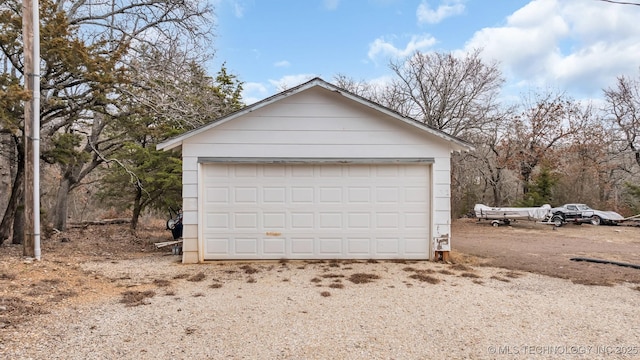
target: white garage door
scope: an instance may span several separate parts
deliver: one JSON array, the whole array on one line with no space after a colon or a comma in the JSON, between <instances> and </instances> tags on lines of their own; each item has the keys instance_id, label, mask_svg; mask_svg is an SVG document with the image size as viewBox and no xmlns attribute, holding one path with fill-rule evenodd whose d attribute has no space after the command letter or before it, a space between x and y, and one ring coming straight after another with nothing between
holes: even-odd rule
<instances>
[{"instance_id":1,"label":"white garage door","mask_svg":"<svg viewBox=\"0 0 640 360\"><path fill-rule=\"evenodd\" d=\"M202 199L203 219L204 259L379 259L429 259L429 222L430 196L429 165L383 164L331 164L215 164L203 164L204 195Z\"/></svg>"}]
</instances>

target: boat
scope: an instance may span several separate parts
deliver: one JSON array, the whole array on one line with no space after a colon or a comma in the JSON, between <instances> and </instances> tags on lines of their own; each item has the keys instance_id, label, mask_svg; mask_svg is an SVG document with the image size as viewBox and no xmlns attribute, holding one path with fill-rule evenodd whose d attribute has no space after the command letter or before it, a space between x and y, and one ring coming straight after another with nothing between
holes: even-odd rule
<instances>
[{"instance_id":1,"label":"boat","mask_svg":"<svg viewBox=\"0 0 640 360\"><path fill-rule=\"evenodd\" d=\"M549 204L542 205L541 207L492 207L482 204L476 204L474 207L475 216L480 220L490 220L493 226L508 225L512 222L519 220L542 221L548 219L552 209Z\"/></svg>"}]
</instances>

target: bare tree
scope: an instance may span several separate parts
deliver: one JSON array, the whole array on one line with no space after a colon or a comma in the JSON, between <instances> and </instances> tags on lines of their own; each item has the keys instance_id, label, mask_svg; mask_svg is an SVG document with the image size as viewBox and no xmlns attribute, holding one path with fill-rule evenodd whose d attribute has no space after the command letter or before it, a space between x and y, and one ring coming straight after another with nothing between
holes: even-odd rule
<instances>
[{"instance_id":1,"label":"bare tree","mask_svg":"<svg viewBox=\"0 0 640 360\"><path fill-rule=\"evenodd\" d=\"M617 78L617 86L614 88L608 88L604 90L605 98L607 105L605 110L610 117L623 144L623 150L631 152L637 165L640 166L640 81L623 76Z\"/></svg>"},{"instance_id":2,"label":"bare tree","mask_svg":"<svg viewBox=\"0 0 640 360\"><path fill-rule=\"evenodd\" d=\"M504 204L506 195L505 190L506 184L509 179L509 159L514 155L511 148L504 146L509 137L510 125L509 120L513 118L514 109L508 108L494 115L491 120L479 131L471 135L468 140L474 144L476 151L462 155L457 163L456 172L468 173L470 169L474 169L478 177L475 182L482 186L478 191L477 197L479 201L499 206ZM461 174L455 177L462 177Z\"/></svg>"},{"instance_id":3,"label":"bare tree","mask_svg":"<svg viewBox=\"0 0 640 360\"><path fill-rule=\"evenodd\" d=\"M504 81L496 63L486 63L480 58L481 50L476 50L469 53L463 58L459 58L449 53L425 53L417 52L412 56L402 61L391 62L390 66L396 76L386 91L389 101L387 105L401 113L418 120L454 136L464 137L466 133L479 130L491 120L490 114L496 110L497 103L496 99Z\"/></svg>"},{"instance_id":4,"label":"bare tree","mask_svg":"<svg viewBox=\"0 0 640 360\"><path fill-rule=\"evenodd\" d=\"M499 150L505 156L505 160L513 170L517 171L522 182L522 194L526 195L529 191L530 183L536 167L544 162L553 167L559 156L558 147L573 140L571 136L575 135L582 127L587 126L591 112L589 107L585 108L565 95L552 92L541 94L535 94L533 99L527 99L524 104L524 109L509 122L510 129L507 140L502 143Z\"/></svg>"}]
</instances>

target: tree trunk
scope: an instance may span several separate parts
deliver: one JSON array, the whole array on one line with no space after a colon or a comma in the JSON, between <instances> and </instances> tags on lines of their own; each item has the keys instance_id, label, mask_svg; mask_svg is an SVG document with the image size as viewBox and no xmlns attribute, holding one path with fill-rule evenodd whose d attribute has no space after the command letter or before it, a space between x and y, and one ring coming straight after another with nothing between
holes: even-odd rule
<instances>
[{"instance_id":1,"label":"tree trunk","mask_svg":"<svg viewBox=\"0 0 640 360\"><path fill-rule=\"evenodd\" d=\"M69 176L65 174L60 181L60 183L57 194L55 206L53 212L54 214L53 223L53 227L63 232L66 228L67 216L68 197L72 185L72 181Z\"/></svg>"},{"instance_id":2,"label":"tree trunk","mask_svg":"<svg viewBox=\"0 0 640 360\"><path fill-rule=\"evenodd\" d=\"M24 244L25 238L25 226L26 226L25 222L26 216L25 218L24 203L24 196L22 196L14 218L13 225L13 231L12 244ZM31 254L27 254L23 249L23 256L28 256Z\"/></svg>"},{"instance_id":3,"label":"tree trunk","mask_svg":"<svg viewBox=\"0 0 640 360\"><path fill-rule=\"evenodd\" d=\"M496 182L491 185L494 199L494 202L495 206L502 206L502 201L501 194L498 183Z\"/></svg>"},{"instance_id":4,"label":"tree trunk","mask_svg":"<svg viewBox=\"0 0 640 360\"><path fill-rule=\"evenodd\" d=\"M0 226L0 245L11 236L12 229L15 227L14 225L21 201L22 201L24 192L24 148L21 144L19 137L14 137L15 146L17 157L17 166L15 178L13 184L10 198ZM21 237L23 233L16 234L14 231L14 239L13 243L15 243L17 237Z\"/></svg>"},{"instance_id":5,"label":"tree trunk","mask_svg":"<svg viewBox=\"0 0 640 360\"><path fill-rule=\"evenodd\" d=\"M136 196L134 200L133 212L132 216L131 225L131 229L135 230L137 227L140 215L142 210L143 204L141 200L142 200L142 194L143 196L142 190L137 185L136 187Z\"/></svg>"}]
</instances>

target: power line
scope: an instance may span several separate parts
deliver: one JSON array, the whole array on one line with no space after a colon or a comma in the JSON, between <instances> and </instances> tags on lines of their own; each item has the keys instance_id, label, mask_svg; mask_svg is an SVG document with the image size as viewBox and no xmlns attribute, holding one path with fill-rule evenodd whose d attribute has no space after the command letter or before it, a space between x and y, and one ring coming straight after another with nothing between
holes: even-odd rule
<instances>
[{"instance_id":1,"label":"power line","mask_svg":"<svg viewBox=\"0 0 640 360\"><path fill-rule=\"evenodd\" d=\"M598 0L601 1L616 4L627 5L631 5L640 6L640 3L630 2L619 1L613 0Z\"/></svg>"}]
</instances>

